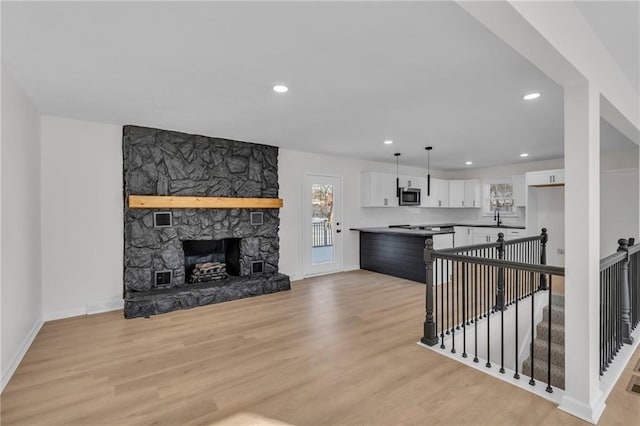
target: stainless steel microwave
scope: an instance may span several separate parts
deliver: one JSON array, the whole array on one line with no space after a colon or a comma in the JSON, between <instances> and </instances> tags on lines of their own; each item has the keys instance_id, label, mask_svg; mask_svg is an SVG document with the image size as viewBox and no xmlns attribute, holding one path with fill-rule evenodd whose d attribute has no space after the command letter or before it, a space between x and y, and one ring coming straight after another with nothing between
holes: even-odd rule
<instances>
[{"instance_id":1,"label":"stainless steel microwave","mask_svg":"<svg viewBox=\"0 0 640 426\"><path fill-rule=\"evenodd\" d=\"M420 205L421 201L421 190L418 188L400 188L399 205L404 206L413 206Z\"/></svg>"}]
</instances>

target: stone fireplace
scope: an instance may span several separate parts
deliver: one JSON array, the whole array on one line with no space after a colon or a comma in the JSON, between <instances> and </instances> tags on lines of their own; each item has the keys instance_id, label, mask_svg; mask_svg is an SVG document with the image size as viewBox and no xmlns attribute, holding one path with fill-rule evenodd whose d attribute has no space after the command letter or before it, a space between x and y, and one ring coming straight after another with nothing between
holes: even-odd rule
<instances>
[{"instance_id":1,"label":"stone fireplace","mask_svg":"<svg viewBox=\"0 0 640 426\"><path fill-rule=\"evenodd\" d=\"M124 188L125 203L124 222L125 250L124 263L124 283L125 317L130 318L151 315L203 305L290 289L289 277L278 272L279 254L279 209L211 208L161 209L130 208L127 199L131 195L274 198L278 197L277 158L279 148L268 146L134 126L125 126L123 132Z\"/></svg>"}]
</instances>

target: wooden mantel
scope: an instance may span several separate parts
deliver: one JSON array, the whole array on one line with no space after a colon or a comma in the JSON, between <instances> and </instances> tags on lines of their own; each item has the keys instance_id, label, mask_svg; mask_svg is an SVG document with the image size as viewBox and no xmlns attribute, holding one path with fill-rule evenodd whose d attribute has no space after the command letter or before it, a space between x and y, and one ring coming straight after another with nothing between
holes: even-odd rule
<instances>
[{"instance_id":1,"label":"wooden mantel","mask_svg":"<svg viewBox=\"0 0 640 426\"><path fill-rule=\"evenodd\" d=\"M129 195L129 208L143 208L147 209L164 208L204 208L208 209L217 208L281 208L283 205L283 200L279 198L243 198L221 197L204 197L182 196L158 196L136 195Z\"/></svg>"}]
</instances>

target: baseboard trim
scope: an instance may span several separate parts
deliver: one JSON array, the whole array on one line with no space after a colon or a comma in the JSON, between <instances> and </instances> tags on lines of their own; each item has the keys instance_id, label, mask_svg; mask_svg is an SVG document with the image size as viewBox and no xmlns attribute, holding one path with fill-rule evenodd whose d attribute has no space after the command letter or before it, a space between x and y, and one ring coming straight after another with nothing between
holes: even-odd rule
<instances>
[{"instance_id":1,"label":"baseboard trim","mask_svg":"<svg viewBox=\"0 0 640 426\"><path fill-rule=\"evenodd\" d=\"M5 386L8 384L36 337L44 323L42 320L37 320L25 338L19 350L15 355L4 372L2 372L2 376L0 384L0 395L4 390Z\"/></svg>"},{"instance_id":2,"label":"baseboard trim","mask_svg":"<svg viewBox=\"0 0 640 426\"><path fill-rule=\"evenodd\" d=\"M640 327L637 327L635 331L631 335L634 340L634 343L630 345L627 344L623 345L618 354L600 380L600 388L603 393L605 400L606 400L613 389L624 372L625 369L629 363L640 343Z\"/></svg>"},{"instance_id":3,"label":"baseboard trim","mask_svg":"<svg viewBox=\"0 0 640 426\"><path fill-rule=\"evenodd\" d=\"M357 265L352 265L344 267L343 268L343 272L347 272L361 269L359 264Z\"/></svg>"},{"instance_id":4,"label":"baseboard trim","mask_svg":"<svg viewBox=\"0 0 640 426\"><path fill-rule=\"evenodd\" d=\"M301 274L295 274L293 275L289 275L291 283L292 282L299 281L304 279L304 276Z\"/></svg>"},{"instance_id":5,"label":"baseboard trim","mask_svg":"<svg viewBox=\"0 0 640 426\"><path fill-rule=\"evenodd\" d=\"M86 307L82 308L77 308L66 310L44 313L43 318L44 322L52 321L62 319L86 315L87 313L87 308Z\"/></svg>"},{"instance_id":6,"label":"baseboard trim","mask_svg":"<svg viewBox=\"0 0 640 426\"><path fill-rule=\"evenodd\" d=\"M87 305L86 314L90 315L107 312L123 309L124 307L124 300L120 299L118 300L94 304Z\"/></svg>"},{"instance_id":7,"label":"baseboard trim","mask_svg":"<svg viewBox=\"0 0 640 426\"><path fill-rule=\"evenodd\" d=\"M90 315L123 309L125 300L120 299L106 302L89 304L85 307L53 312L45 313L43 317L44 322L57 320L86 315Z\"/></svg>"},{"instance_id":8,"label":"baseboard trim","mask_svg":"<svg viewBox=\"0 0 640 426\"><path fill-rule=\"evenodd\" d=\"M562 399L558 409L595 425L598 421L606 407L604 395L601 393L597 401L591 406L575 399L565 394Z\"/></svg>"}]
</instances>

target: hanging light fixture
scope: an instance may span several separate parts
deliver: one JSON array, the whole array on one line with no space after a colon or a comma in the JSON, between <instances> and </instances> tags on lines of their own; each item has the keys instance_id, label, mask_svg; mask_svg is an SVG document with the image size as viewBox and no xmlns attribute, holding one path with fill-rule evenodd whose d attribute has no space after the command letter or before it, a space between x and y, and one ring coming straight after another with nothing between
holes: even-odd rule
<instances>
[{"instance_id":1,"label":"hanging light fixture","mask_svg":"<svg viewBox=\"0 0 640 426\"><path fill-rule=\"evenodd\" d=\"M430 153L433 148L434 147L428 146L424 148L427 152L428 157L427 160L427 196L430 196L430 183L431 179L430 170Z\"/></svg>"},{"instance_id":2,"label":"hanging light fixture","mask_svg":"<svg viewBox=\"0 0 640 426\"><path fill-rule=\"evenodd\" d=\"M399 155L400 157L401 153L394 153L394 155L396 158L396 183L397 193L397 197L400 198L400 192L399 179Z\"/></svg>"}]
</instances>

